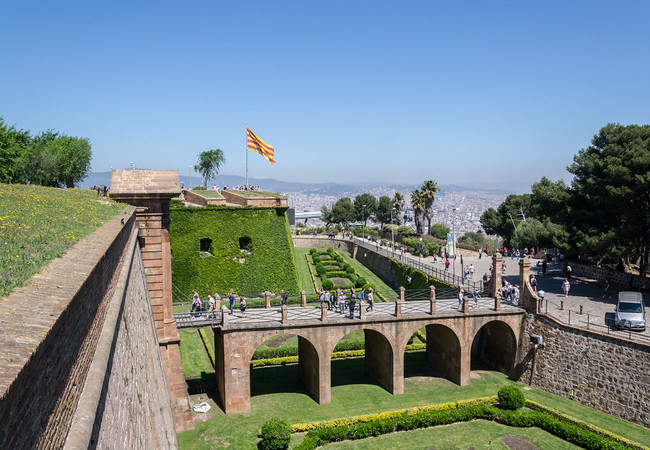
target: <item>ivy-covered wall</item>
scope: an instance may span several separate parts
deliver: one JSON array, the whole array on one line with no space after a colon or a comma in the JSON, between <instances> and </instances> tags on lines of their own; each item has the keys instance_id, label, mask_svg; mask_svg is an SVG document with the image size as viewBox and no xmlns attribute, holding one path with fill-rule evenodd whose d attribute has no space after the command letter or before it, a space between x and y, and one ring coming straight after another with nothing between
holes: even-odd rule
<instances>
[{"instance_id":1,"label":"ivy-covered wall","mask_svg":"<svg viewBox=\"0 0 650 450\"><path fill-rule=\"evenodd\" d=\"M204 208L189 208L172 205L170 212L171 219L170 232L172 255L172 283L188 297L194 289L203 297L216 292L223 297L232 288L237 295L256 296L266 290L279 293L282 288L289 293L298 293L297 275L289 226L285 213L286 208L208 206ZM201 250L201 240L205 247L209 244L206 252ZM240 250L240 244L246 248Z\"/></svg>"}]
</instances>

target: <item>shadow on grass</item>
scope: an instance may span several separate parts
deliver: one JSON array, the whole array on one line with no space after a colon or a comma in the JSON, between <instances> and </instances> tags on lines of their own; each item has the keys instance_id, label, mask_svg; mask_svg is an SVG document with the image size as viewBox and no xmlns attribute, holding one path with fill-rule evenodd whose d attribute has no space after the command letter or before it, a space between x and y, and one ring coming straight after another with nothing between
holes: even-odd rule
<instances>
[{"instance_id":1,"label":"shadow on grass","mask_svg":"<svg viewBox=\"0 0 650 450\"><path fill-rule=\"evenodd\" d=\"M361 357L362 358L356 358L333 360L331 364L332 365L331 374L331 381L332 387L347 385L356 385L363 384L380 386L375 379L370 376L365 370L365 358Z\"/></svg>"},{"instance_id":2,"label":"shadow on grass","mask_svg":"<svg viewBox=\"0 0 650 450\"><path fill-rule=\"evenodd\" d=\"M214 372L201 372L201 377L190 378L186 379L187 389L189 395L205 394L216 403L218 404L218 397L216 381L216 377Z\"/></svg>"},{"instance_id":3,"label":"shadow on grass","mask_svg":"<svg viewBox=\"0 0 650 450\"><path fill-rule=\"evenodd\" d=\"M299 372L297 363L292 365L251 368L250 375L251 397L254 396L278 393L299 393L309 395L299 379Z\"/></svg>"}]
</instances>

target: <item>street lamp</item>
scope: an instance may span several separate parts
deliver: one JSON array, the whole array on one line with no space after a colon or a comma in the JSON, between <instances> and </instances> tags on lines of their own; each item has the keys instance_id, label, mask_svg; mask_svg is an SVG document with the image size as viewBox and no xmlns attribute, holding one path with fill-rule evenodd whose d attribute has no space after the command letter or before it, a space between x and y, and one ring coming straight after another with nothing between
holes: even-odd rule
<instances>
[{"instance_id":1,"label":"street lamp","mask_svg":"<svg viewBox=\"0 0 650 450\"><path fill-rule=\"evenodd\" d=\"M455 272L456 250L456 243L455 236L454 223L455 213L457 208L453 207L455 208L452 208L452 219L451 223L452 239L452 243L453 265L453 277L455 283Z\"/></svg>"},{"instance_id":2,"label":"street lamp","mask_svg":"<svg viewBox=\"0 0 650 450\"><path fill-rule=\"evenodd\" d=\"M393 257L395 256L394 239L394 232L393 215L393 211L395 211L395 208L392 208L391 211L391 233L392 249Z\"/></svg>"},{"instance_id":3,"label":"street lamp","mask_svg":"<svg viewBox=\"0 0 650 450\"><path fill-rule=\"evenodd\" d=\"M362 240L365 240L365 208L366 204L362 205Z\"/></svg>"}]
</instances>

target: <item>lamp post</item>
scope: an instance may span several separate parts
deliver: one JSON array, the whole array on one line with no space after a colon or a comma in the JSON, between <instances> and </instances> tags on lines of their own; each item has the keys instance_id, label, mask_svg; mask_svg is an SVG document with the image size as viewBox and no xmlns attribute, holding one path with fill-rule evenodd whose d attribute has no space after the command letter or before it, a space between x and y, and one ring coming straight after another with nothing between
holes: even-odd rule
<instances>
[{"instance_id":1,"label":"lamp post","mask_svg":"<svg viewBox=\"0 0 650 450\"><path fill-rule=\"evenodd\" d=\"M393 211L395 211L395 208L392 208L391 211L391 233L392 249L393 258L395 254L394 241L394 232L393 215Z\"/></svg>"},{"instance_id":2,"label":"lamp post","mask_svg":"<svg viewBox=\"0 0 650 450\"><path fill-rule=\"evenodd\" d=\"M455 283L455 272L456 250L455 234L454 225L454 221L456 209L456 207L452 208L452 219L451 224L452 238L452 242L453 264L453 279Z\"/></svg>"},{"instance_id":3,"label":"lamp post","mask_svg":"<svg viewBox=\"0 0 650 450\"><path fill-rule=\"evenodd\" d=\"M365 240L365 205L366 204L362 205L362 240Z\"/></svg>"}]
</instances>

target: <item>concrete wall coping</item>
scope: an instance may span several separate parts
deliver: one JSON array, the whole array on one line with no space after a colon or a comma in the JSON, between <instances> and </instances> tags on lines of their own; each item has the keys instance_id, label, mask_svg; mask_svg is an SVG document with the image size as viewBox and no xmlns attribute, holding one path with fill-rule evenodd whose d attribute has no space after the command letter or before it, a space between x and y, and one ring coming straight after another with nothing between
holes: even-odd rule
<instances>
[{"instance_id":1,"label":"concrete wall coping","mask_svg":"<svg viewBox=\"0 0 650 450\"><path fill-rule=\"evenodd\" d=\"M131 206L126 214L118 214L78 243L61 257L53 260L23 286L16 289L2 300L3 307L0 311L0 327L3 331L0 335L0 399L4 397L10 387L63 313L101 259L101 255L105 254L122 228L126 226L133 226L134 221L133 210ZM130 219L125 226L119 222L122 218Z\"/></svg>"},{"instance_id":2,"label":"concrete wall coping","mask_svg":"<svg viewBox=\"0 0 650 450\"><path fill-rule=\"evenodd\" d=\"M132 230L125 252L125 257L115 290L114 290L90 368L87 375L64 447L69 449L90 448L90 443L103 388L105 381L109 376L107 369L112 350L113 343L116 337L119 327L118 323L126 293L127 282L129 277L134 253L137 249L138 228L134 226Z\"/></svg>"}]
</instances>

